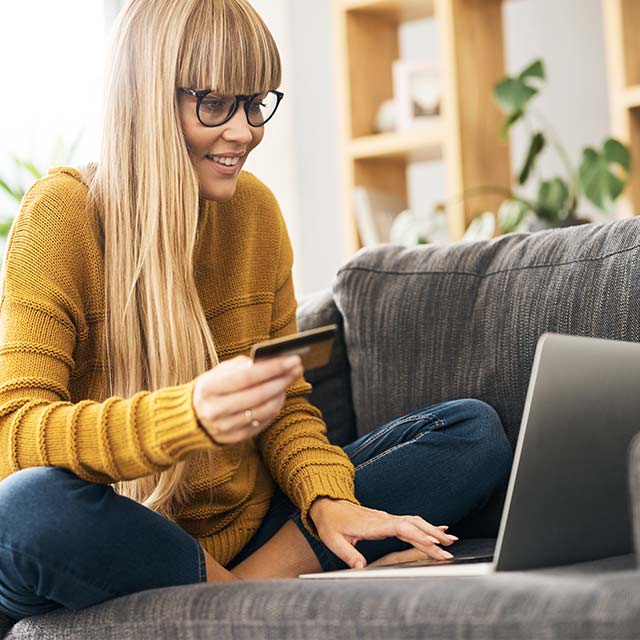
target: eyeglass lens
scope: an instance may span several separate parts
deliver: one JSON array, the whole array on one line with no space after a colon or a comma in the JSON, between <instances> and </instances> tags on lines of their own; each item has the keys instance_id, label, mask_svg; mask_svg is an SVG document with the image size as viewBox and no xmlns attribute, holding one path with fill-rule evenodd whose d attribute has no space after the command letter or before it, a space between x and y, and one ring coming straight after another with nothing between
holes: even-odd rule
<instances>
[{"instance_id":1,"label":"eyeglass lens","mask_svg":"<svg viewBox=\"0 0 640 640\"><path fill-rule=\"evenodd\" d=\"M222 124L225 120L233 107L235 99L235 96L222 95L213 93L209 93L203 97L200 106L200 117L203 122L212 126ZM247 111L249 123L254 126L260 126L266 122L274 113L278 104L278 99L276 93L270 91L257 96L249 103ZM237 108L241 108L242 104Z\"/></svg>"}]
</instances>

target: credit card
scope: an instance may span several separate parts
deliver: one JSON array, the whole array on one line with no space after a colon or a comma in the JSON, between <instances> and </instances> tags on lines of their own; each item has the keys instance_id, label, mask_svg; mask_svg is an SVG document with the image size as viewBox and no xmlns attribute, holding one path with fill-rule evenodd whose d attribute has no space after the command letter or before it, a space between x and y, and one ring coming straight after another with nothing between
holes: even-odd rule
<instances>
[{"instance_id":1,"label":"credit card","mask_svg":"<svg viewBox=\"0 0 640 640\"><path fill-rule=\"evenodd\" d=\"M254 361L265 358L277 357L297 354L301 356L304 370L314 369L326 365L329 361L332 348L337 331L337 324L328 325L257 343L251 347L250 358Z\"/></svg>"}]
</instances>

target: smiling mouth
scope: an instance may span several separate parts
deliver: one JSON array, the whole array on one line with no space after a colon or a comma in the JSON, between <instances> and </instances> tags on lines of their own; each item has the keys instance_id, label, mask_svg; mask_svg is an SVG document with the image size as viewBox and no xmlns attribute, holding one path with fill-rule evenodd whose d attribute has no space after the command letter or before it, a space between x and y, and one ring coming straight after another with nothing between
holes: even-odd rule
<instances>
[{"instance_id":1,"label":"smiling mouth","mask_svg":"<svg viewBox=\"0 0 640 640\"><path fill-rule=\"evenodd\" d=\"M230 167L234 166L238 164L242 158L242 156L231 157L207 155L206 158L224 166Z\"/></svg>"}]
</instances>

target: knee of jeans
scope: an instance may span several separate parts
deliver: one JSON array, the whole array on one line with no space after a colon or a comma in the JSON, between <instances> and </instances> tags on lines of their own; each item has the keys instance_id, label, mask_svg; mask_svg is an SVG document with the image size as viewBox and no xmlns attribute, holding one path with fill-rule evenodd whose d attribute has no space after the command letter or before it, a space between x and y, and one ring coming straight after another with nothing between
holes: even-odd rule
<instances>
[{"instance_id":1,"label":"knee of jeans","mask_svg":"<svg viewBox=\"0 0 640 640\"><path fill-rule=\"evenodd\" d=\"M0 519L3 531L10 531L20 536L21 541L32 532L39 528L33 526L34 516L51 510L52 506L64 504L68 487L61 481L68 478L69 471L55 467L30 467L15 472L8 476L0 482Z\"/></svg>"},{"instance_id":2,"label":"knee of jeans","mask_svg":"<svg viewBox=\"0 0 640 640\"><path fill-rule=\"evenodd\" d=\"M496 473L501 479L509 473L513 459L513 451L504 430L502 422L496 410L486 402L476 399L467 399L466 403L474 417L474 433L476 437L475 441L478 449L477 455L481 456L495 469Z\"/></svg>"}]
</instances>

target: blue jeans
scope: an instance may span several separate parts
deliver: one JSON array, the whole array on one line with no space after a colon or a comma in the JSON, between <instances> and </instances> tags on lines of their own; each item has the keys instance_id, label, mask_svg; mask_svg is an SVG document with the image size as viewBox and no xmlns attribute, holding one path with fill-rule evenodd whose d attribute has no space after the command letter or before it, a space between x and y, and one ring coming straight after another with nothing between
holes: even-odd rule
<instances>
[{"instance_id":1,"label":"blue jeans","mask_svg":"<svg viewBox=\"0 0 640 640\"><path fill-rule=\"evenodd\" d=\"M18 471L0 482L0 613L16 620L60 608L79 609L127 594L155 588L206 582L205 556L197 541L173 522L133 500L115 493L111 486L85 481L66 469L51 467L34 467ZM488 405L477 400L467 399L446 402L405 415L384 425L343 448L355 466L355 494L362 505L396 514L419 515L433 524L453 525L485 504L494 490L506 480L512 461L512 451L496 412ZM302 527L299 511L281 490L277 488L260 528L238 555L226 566L229 570L268 541L288 519L293 519L326 571L348 566ZM356 546L370 562L390 552L411 548L410 544L395 538L358 542Z\"/></svg>"}]
</instances>

